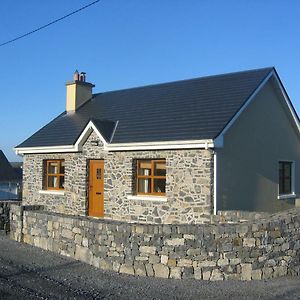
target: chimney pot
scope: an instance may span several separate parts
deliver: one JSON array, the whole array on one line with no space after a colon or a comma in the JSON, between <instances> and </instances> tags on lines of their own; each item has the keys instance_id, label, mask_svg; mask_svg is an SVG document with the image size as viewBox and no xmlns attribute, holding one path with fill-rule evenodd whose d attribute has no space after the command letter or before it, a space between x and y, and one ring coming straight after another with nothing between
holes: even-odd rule
<instances>
[{"instance_id":1,"label":"chimney pot","mask_svg":"<svg viewBox=\"0 0 300 300\"><path fill-rule=\"evenodd\" d=\"M75 70L74 75L73 77L74 81L78 81L79 79L79 74L78 70Z\"/></svg>"},{"instance_id":2,"label":"chimney pot","mask_svg":"<svg viewBox=\"0 0 300 300\"><path fill-rule=\"evenodd\" d=\"M86 73L85 72L81 72L79 76L79 80L83 82L87 81L86 80Z\"/></svg>"}]
</instances>

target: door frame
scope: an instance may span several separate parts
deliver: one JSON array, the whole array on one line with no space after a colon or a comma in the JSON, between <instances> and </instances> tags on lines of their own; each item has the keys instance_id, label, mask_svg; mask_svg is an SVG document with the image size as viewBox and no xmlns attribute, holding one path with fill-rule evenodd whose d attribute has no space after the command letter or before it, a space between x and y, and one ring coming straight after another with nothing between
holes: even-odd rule
<instances>
[{"instance_id":1,"label":"door frame","mask_svg":"<svg viewBox=\"0 0 300 300\"><path fill-rule=\"evenodd\" d=\"M104 165L104 159L88 159L87 162L87 185L86 183L87 189L87 216L94 217L103 218L104 216L105 209L104 204L104 174L105 170ZM90 200L91 194L90 190L91 172L91 163L94 161L102 162L103 166L103 187L102 193L103 203L103 212L101 216L96 216L90 215Z\"/></svg>"}]
</instances>

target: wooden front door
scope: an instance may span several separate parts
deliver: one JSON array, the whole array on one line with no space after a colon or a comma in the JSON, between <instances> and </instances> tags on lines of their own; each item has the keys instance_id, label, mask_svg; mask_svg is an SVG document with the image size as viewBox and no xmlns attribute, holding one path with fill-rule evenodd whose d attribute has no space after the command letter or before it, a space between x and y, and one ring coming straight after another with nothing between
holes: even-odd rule
<instances>
[{"instance_id":1,"label":"wooden front door","mask_svg":"<svg viewBox=\"0 0 300 300\"><path fill-rule=\"evenodd\" d=\"M90 160L89 167L89 193L88 214L89 216L102 217L104 216L104 161L102 160Z\"/></svg>"}]
</instances>

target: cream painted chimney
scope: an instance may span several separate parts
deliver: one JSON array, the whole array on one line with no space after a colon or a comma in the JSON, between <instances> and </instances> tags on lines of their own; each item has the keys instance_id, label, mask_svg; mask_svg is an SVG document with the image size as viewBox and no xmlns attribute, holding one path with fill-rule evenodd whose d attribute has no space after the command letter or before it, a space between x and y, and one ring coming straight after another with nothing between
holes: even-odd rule
<instances>
[{"instance_id":1,"label":"cream painted chimney","mask_svg":"<svg viewBox=\"0 0 300 300\"><path fill-rule=\"evenodd\" d=\"M67 92L66 99L66 111L69 112L73 112L75 111L87 101L92 98L92 88L96 85L86 82L86 73L82 72L80 73L76 70L74 73L73 81L69 82L66 83Z\"/></svg>"}]
</instances>

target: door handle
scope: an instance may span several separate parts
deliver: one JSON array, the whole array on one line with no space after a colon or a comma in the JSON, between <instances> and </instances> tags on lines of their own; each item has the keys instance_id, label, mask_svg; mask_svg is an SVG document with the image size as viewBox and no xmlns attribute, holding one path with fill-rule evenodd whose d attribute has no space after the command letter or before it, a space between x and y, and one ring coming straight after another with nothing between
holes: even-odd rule
<instances>
[{"instance_id":1,"label":"door handle","mask_svg":"<svg viewBox=\"0 0 300 300\"><path fill-rule=\"evenodd\" d=\"M101 195L101 192L96 192L97 195Z\"/></svg>"}]
</instances>

